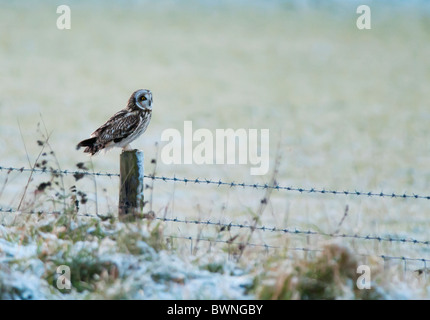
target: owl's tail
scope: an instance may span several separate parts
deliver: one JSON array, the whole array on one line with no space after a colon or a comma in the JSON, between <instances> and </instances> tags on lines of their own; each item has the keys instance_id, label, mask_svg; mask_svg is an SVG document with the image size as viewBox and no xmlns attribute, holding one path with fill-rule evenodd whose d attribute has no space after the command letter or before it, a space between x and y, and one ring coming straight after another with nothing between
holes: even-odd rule
<instances>
[{"instance_id":1,"label":"owl's tail","mask_svg":"<svg viewBox=\"0 0 430 320\"><path fill-rule=\"evenodd\" d=\"M84 150L85 153L89 153L92 155L96 154L101 148L100 149L101 146L100 145L96 143L97 137L93 137L79 142L76 148L77 150L81 148L82 147L86 147Z\"/></svg>"}]
</instances>

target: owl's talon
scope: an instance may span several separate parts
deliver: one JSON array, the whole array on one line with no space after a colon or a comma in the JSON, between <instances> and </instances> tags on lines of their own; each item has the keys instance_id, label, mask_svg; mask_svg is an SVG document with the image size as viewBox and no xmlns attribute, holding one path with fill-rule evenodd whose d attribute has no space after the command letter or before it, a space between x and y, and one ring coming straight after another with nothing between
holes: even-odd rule
<instances>
[{"instance_id":1,"label":"owl's talon","mask_svg":"<svg viewBox=\"0 0 430 320\"><path fill-rule=\"evenodd\" d=\"M123 147L122 151L129 151L133 150L130 144L126 145L125 147Z\"/></svg>"}]
</instances>

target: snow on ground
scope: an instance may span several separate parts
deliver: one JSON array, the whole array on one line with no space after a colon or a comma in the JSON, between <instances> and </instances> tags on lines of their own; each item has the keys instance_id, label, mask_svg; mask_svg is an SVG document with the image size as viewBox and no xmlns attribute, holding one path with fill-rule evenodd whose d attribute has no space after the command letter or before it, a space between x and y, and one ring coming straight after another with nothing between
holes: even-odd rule
<instances>
[{"instance_id":1,"label":"snow on ground","mask_svg":"<svg viewBox=\"0 0 430 320\"><path fill-rule=\"evenodd\" d=\"M8 228L1 225L0 234L0 299L74 299L89 298L88 292L79 292L73 289L63 294L55 287L57 277L46 277L57 267L60 262L65 265L80 264L81 271L92 264L115 266L114 279L105 292L102 283L101 288L97 288L91 298L163 299L249 299L253 297L246 294L245 289L252 283L252 278L230 261L222 262L222 272L211 272L202 268L195 264L165 250L157 251L147 244L144 240L150 236L145 227L132 229L134 236L138 235L142 237L134 243L134 254L127 252L121 252L121 246L110 237L73 242L69 240L60 239L53 233L47 233L37 230L33 236L26 240L27 244L20 244L20 229L15 227ZM90 281L98 281L103 275L95 273ZM125 225L118 223L117 228L112 234L116 235ZM72 282L74 276L72 268Z\"/></svg>"}]
</instances>

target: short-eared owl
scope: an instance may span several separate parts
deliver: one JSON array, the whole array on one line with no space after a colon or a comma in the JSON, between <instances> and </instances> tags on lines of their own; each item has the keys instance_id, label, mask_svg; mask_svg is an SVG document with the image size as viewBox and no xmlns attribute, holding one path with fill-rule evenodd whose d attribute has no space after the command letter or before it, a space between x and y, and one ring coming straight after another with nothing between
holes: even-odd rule
<instances>
[{"instance_id":1,"label":"short-eared owl","mask_svg":"<svg viewBox=\"0 0 430 320\"><path fill-rule=\"evenodd\" d=\"M131 96L128 102L127 107L113 115L108 121L91 134L91 138L81 141L77 146L77 150L81 147L85 147L84 152L94 155L103 149L107 150L113 147L120 147L124 150L131 150L130 143L139 137L146 129L151 119L152 107L152 94L150 90L141 89L134 92Z\"/></svg>"}]
</instances>

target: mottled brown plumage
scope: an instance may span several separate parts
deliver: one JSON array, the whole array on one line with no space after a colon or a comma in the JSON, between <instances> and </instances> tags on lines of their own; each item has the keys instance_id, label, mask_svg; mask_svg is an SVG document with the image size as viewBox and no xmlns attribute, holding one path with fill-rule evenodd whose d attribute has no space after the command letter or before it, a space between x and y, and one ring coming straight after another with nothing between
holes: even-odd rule
<instances>
[{"instance_id":1,"label":"mottled brown plumage","mask_svg":"<svg viewBox=\"0 0 430 320\"><path fill-rule=\"evenodd\" d=\"M130 143L139 137L146 129L150 121L152 112L152 95L151 91L145 89L141 89L136 91L131 95L126 108L118 112L114 115L104 124L91 134L91 138L81 141L77 146L77 150L81 147L85 147L84 152L94 155L103 149L107 150L113 147L120 147L124 150L131 150Z\"/></svg>"}]
</instances>

